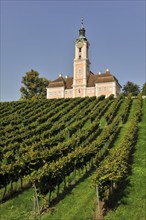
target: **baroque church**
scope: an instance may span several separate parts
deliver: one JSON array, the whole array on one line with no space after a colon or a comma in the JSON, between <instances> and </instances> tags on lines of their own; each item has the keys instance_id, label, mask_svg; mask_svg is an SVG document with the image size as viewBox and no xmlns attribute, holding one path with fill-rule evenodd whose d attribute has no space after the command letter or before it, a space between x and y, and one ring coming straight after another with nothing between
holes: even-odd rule
<instances>
[{"instance_id":1,"label":"baroque church","mask_svg":"<svg viewBox=\"0 0 146 220\"><path fill-rule=\"evenodd\" d=\"M81 27L79 31L79 37L76 39L75 44L75 55L73 69L73 77L68 76L64 76L60 73L59 76L56 80L50 82L47 88L47 99L62 98L69 98L84 97L88 96L88 97L104 95L107 97L112 94L116 97L120 94L121 86L118 81L116 77L112 74L111 74L109 68L108 70L107 68L105 73L98 72L98 74L94 74L90 69L90 62L88 53L90 44L89 43L86 37L85 32L86 32L83 25L83 18L82 20Z\"/></svg>"}]
</instances>

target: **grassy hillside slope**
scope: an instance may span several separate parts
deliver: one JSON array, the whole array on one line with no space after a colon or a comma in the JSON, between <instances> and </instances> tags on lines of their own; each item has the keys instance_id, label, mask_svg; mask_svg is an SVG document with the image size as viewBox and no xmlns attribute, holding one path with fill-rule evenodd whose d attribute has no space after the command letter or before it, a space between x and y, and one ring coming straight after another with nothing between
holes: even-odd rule
<instances>
[{"instance_id":1,"label":"grassy hillside slope","mask_svg":"<svg viewBox=\"0 0 146 220\"><path fill-rule=\"evenodd\" d=\"M146 191L145 192L146 186L146 177L145 166L145 162L146 154L145 156L146 148L146 99L144 99L143 102L143 113L142 120L139 124L139 130L138 139L133 157L133 163L131 169L131 175L127 178L126 182L128 183L124 191L124 195L118 203L118 207L114 210L109 212L105 219L106 220L145 220L146 218L146 199L145 195Z\"/></svg>"},{"instance_id":2,"label":"grassy hillside slope","mask_svg":"<svg viewBox=\"0 0 146 220\"><path fill-rule=\"evenodd\" d=\"M104 219L117 220L138 220L136 219L145 220L145 208L144 191L145 187L144 160L146 128L146 111L139 126L139 132L138 139L135 152L133 156L132 171L128 177L126 181L127 184L124 191L123 195L116 208L116 211L110 211ZM96 199L96 194L94 189L92 186L91 177L94 171L90 170L88 172L83 174L83 177L76 181L71 188L70 188L58 198L54 204L52 203L50 210L41 217L42 220L77 220L88 220L95 219ZM26 190L14 197L5 202L0 205L1 213L0 220L17 220L21 219L23 220L27 219L29 220L33 219L33 199L34 193L32 187L31 189ZM119 144L120 140L124 134L129 121L123 125L119 134L116 140L115 144ZM146 98L143 102L143 113L146 108ZM91 124L88 119L84 125L84 128ZM130 112L134 112L134 107L132 107ZM77 171L77 180L80 175ZM102 128L107 125L104 122ZM36 123L32 121L32 128L34 123ZM32 111L29 113L33 115ZM21 125L18 123L18 127ZM61 187L64 188L63 184Z\"/></svg>"}]
</instances>

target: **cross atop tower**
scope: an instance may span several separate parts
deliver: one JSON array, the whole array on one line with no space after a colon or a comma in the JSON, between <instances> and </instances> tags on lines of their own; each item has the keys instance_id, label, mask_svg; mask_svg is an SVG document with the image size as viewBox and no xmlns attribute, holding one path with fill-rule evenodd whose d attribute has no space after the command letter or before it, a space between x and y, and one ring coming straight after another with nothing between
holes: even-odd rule
<instances>
[{"instance_id":1,"label":"cross atop tower","mask_svg":"<svg viewBox=\"0 0 146 220\"><path fill-rule=\"evenodd\" d=\"M81 21L81 29L84 28L83 21L84 23L84 18L82 16Z\"/></svg>"}]
</instances>

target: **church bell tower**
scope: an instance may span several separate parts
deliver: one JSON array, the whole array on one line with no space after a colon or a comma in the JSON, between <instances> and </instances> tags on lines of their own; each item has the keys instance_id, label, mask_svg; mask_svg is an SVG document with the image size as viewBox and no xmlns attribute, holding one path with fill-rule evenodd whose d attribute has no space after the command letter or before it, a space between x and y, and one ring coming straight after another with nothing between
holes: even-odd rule
<instances>
[{"instance_id":1,"label":"church bell tower","mask_svg":"<svg viewBox=\"0 0 146 220\"><path fill-rule=\"evenodd\" d=\"M75 51L74 66L73 83L73 97L85 97L86 95L87 77L87 75L90 71L90 63L88 55L89 45L89 43L86 38L85 33L86 32L84 28L83 22L83 18L82 17L81 26L81 27L79 31L79 37L76 39L75 44Z\"/></svg>"}]
</instances>

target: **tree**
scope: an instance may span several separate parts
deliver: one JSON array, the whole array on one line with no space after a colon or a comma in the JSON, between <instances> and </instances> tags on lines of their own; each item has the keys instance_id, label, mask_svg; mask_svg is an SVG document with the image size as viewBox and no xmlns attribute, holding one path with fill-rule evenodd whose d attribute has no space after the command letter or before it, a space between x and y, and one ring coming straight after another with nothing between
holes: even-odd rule
<instances>
[{"instance_id":1,"label":"tree","mask_svg":"<svg viewBox=\"0 0 146 220\"><path fill-rule=\"evenodd\" d=\"M130 93L132 93L133 96L139 95L138 94L140 91L140 89L138 85L133 83L133 82L128 81L123 87L123 90L122 88L124 95L128 96L127 95Z\"/></svg>"},{"instance_id":2,"label":"tree","mask_svg":"<svg viewBox=\"0 0 146 220\"><path fill-rule=\"evenodd\" d=\"M146 97L146 81L143 85L142 90L142 95L145 95Z\"/></svg>"},{"instance_id":3,"label":"tree","mask_svg":"<svg viewBox=\"0 0 146 220\"><path fill-rule=\"evenodd\" d=\"M25 85L20 88L21 95L21 99L23 100L32 99L46 98L46 88L49 83L49 81L45 78L40 78L38 72L34 70L30 70L32 71L26 72L24 77L22 77L22 84L24 84Z\"/></svg>"}]
</instances>

